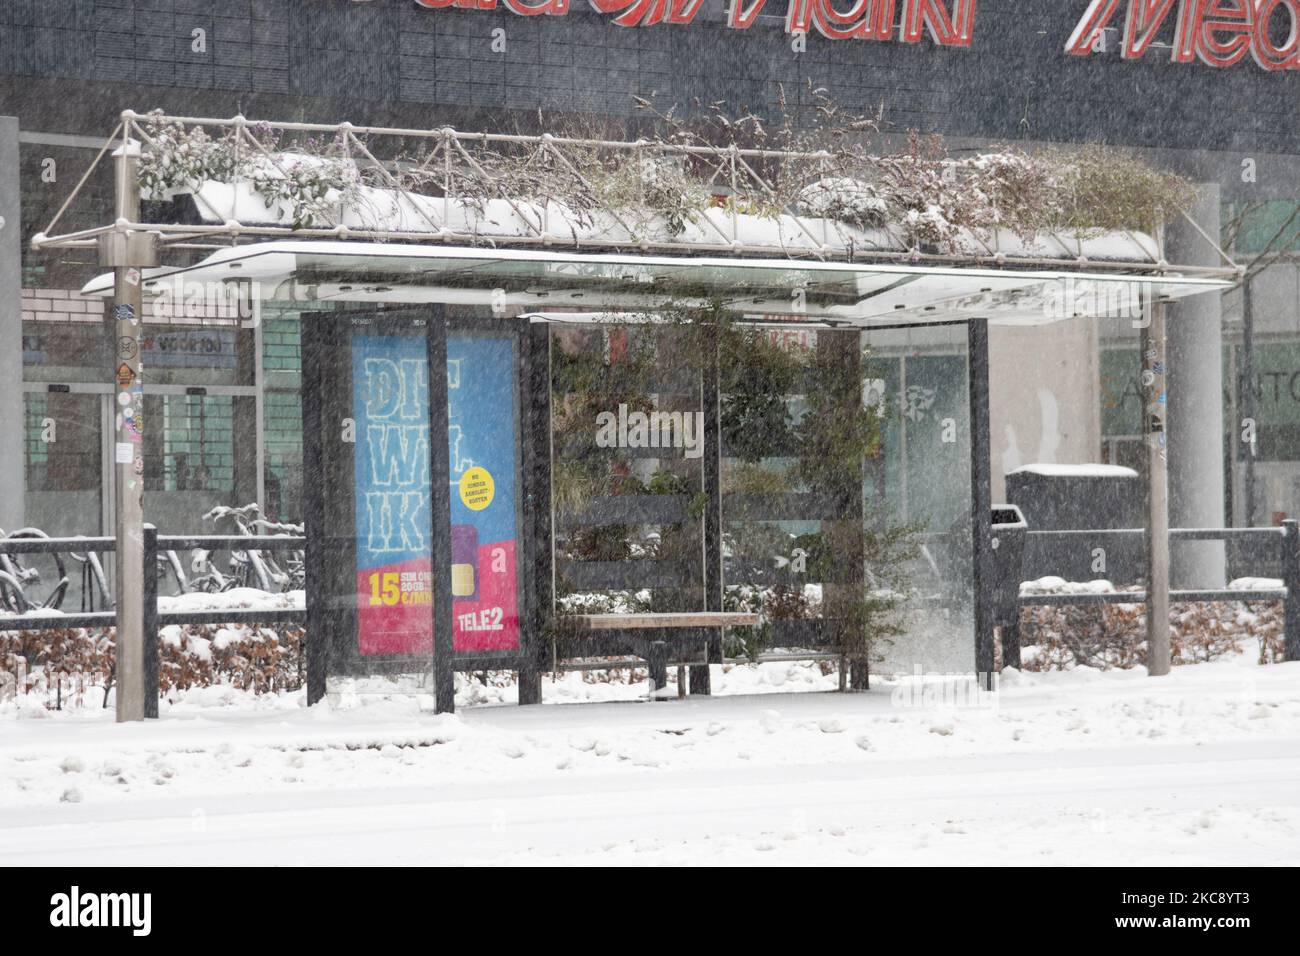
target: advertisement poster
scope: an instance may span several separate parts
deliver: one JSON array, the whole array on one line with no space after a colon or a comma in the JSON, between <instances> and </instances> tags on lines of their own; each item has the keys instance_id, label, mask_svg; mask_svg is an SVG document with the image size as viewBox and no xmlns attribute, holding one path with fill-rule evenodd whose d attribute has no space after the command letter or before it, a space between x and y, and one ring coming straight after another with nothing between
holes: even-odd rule
<instances>
[{"instance_id":1,"label":"advertisement poster","mask_svg":"<svg viewBox=\"0 0 1300 956\"><path fill-rule=\"evenodd\" d=\"M426 341L420 336L355 336L352 340L353 413L355 426L356 584L359 655L429 654L432 649L432 590L430 486L430 425Z\"/></svg>"},{"instance_id":2,"label":"advertisement poster","mask_svg":"<svg viewBox=\"0 0 1300 956\"><path fill-rule=\"evenodd\" d=\"M449 453L451 488L451 545L453 612L453 646L456 652L513 651L519 647L518 502L517 490L518 454L515 396L515 359L511 337L452 336L448 339Z\"/></svg>"}]
</instances>

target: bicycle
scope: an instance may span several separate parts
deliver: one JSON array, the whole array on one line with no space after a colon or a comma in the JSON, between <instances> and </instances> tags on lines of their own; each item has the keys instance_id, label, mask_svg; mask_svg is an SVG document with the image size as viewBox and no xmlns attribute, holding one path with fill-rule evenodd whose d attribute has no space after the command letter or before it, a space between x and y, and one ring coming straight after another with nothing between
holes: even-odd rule
<instances>
[{"instance_id":1,"label":"bicycle","mask_svg":"<svg viewBox=\"0 0 1300 956\"><path fill-rule=\"evenodd\" d=\"M297 549L286 553L283 568L271 554L257 549L232 549L228 566L229 574L224 574L212 563L212 550L195 549L192 553L193 586L201 591L218 592L238 587L252 587L272 593L302 587L304 576L304 553ZM260 517L260 508L255 502L242 507L217 506L203 516L203 520L219 525L224 521L234 525L234 533L242 538L279 534L302 535L304 526L269 521Z\"/></svg>"},{"instance_id":2,"label":"bicycle","mask_svg":"<svg viewBox=\"0 0 1300 956\"><path fill-rule=\"evenodd\" d=\"M69 586L66 566L60 554L56 551L49 552L56 566L57 580L51 592L42 599L34 599L27 594L29 588L40 583L41 577L39 569L24 565L18 555L6 552L0 541L0 604L12 613L21 614L34 609L60 609ZM4 540L49 539L49 535L37 528L24 528L4 536Z\"/></svg>"}]
</instances>

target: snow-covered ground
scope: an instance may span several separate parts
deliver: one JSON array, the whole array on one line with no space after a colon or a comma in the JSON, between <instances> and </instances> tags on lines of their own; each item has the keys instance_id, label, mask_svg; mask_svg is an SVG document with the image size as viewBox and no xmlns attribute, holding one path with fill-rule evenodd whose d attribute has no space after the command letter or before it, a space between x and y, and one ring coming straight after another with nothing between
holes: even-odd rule
<instances>
[{"instance_id":1,"label":"snow-covered ground","mask_svg":"<svg viewBox=\"0 0 1300 956\"><path fill-rule=\"evenodd\" d=\"M1294 864L1300 860L1300 663L1259 667L1244 657L1176 668L1168 678L1150 679L1140 672L1007 673L996 697L957 693L949 683L881 683L868 693L841 695L815 665L782 663L714 670L715 697L649 703L633 699L645 685L586 683L575 673L545 687L549 701L590 701L539 707L467 706L454 716L434 716L419 699L368 700L345 707L305 708L300 695L259 698L217 687L191 692L144 725L115 725L109 712L91 709L48 716L11 702L0 705L0 864L621 863L825 863ZM461 697L508 701L510 691L464 691Z\"/></svg>"}]
</instances>

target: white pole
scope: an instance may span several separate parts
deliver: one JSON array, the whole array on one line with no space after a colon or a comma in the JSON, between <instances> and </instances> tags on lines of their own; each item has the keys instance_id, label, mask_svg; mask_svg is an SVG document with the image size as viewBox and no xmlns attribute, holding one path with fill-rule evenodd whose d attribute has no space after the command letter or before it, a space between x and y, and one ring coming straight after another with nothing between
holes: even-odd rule
<instances>
[{"instance_id":1,"label":"white pole","mask_svg":"<svg viewBox=\"0 0 1300 956\"><path fill-rule=\"evenodd\" d=\"M1169 564L1167 442L1166 349L1166 307L1157 288L1153 286L1149 296L1147 320L1142 325L1140 339L1144 409L1144 437L1147 457L1146 524L1145 542L1146 564L1148 671L1150 676L1168 675L1170 668L1169 610ZM1164 247L1163 228L1157 227L1157 238L1162 258Z\"/></svg>"}]
</instances>

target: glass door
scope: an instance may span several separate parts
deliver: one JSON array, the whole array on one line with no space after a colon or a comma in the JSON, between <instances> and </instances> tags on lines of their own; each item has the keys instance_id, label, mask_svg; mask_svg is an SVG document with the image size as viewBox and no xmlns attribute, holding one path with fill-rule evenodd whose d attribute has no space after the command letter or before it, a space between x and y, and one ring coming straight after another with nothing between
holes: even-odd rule
<instances>
[{"instance_id":1,"label":"glass door","mask_svg":"<svg viewBox=\"0 0 1300 956\"><path fill-rule=\"evenodd\" d=\"M52 536L95 535L101 532L102 509L103 439L102 419L105 396L85 392L75 393L54 385L51 390L29 391L25 396L24 456L26 476L25 523Z\"/></svg>"}]
</instances>

